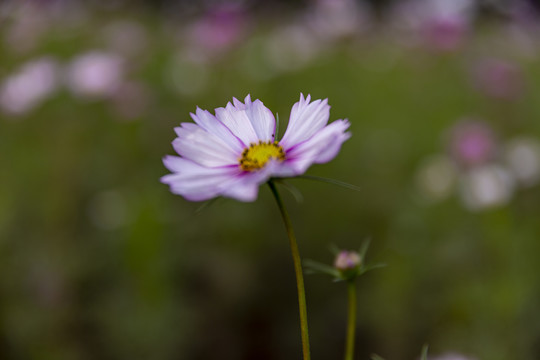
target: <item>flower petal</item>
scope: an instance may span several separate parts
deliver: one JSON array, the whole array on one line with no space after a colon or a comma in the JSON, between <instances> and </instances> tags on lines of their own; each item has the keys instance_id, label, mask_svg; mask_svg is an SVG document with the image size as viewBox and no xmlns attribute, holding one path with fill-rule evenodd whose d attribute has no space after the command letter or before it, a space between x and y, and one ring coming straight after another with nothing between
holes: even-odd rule
<instances>
[{"instance_id":1,"label":"flower petal","mask_svg":"<svg viewBox=\"0 0 540 360\"><path fill-rule=\"evenodd\" d=\"M216 108L216 117L238 138L242 141L245 147L249 146L252 143L257 143L259 139L252 125L247 112L245 109L241 109L234 106L229 102L225 108Z\"/></svg>"},{"instance_id":2,"label":"flower petal","mask_svg":"<svg viewBox=\"0 0 540 360\"><path fill-rule=\"evenodd\" d=\"M267 108L264 105L260 100L256 100L252 102L249 95L245 99L245 106L244 106L252 125L259 140L268 141L273 141L275 136L275 132L276 122L272 112ZM241 104L238 100L234 99L236 107Z\"/></svg>"},{"instance_id":3,"label":"flower petal","mask_svg":"<svg viewBox=\"0 0 540 360\"><path fill-rule=\"evenodd\" d=\"M163 160L164 165L174 174L165 175L161 179L162 182L169 185L171 192L181 195L191 201L203 201L218 196L223 196L246 202L250 202L256 200L259 186L269 178L270 174L264 171L249 173L244 172L238 167L230 167L208 168L195 163L189 160L174 156L166 156Z\"/></svg>"},{"instance_id":4,"label":"flower petal","mask_svg":"<svg viewBox=\"0 0 540 360\"><path fill-rule=\"evenodd\" d=\"M241 152L244 148L242 141L235 136L233 134L226 126L213 115L208 111L197 108L195 115L192 113L190 114L193 120L202 128L208 132L213 134L217 136L230 147L237 152Z\"/></svg>"},{"instance_id":5,"label":"flower petal","mask_svg":"<svg viewBox=\"0 0 540 360\"><path fill-rule=\"evenodd\" d=\"M308 139L321 129L328 123L330 107L328 104L327 99L321 100L316 100L310 103L311 98L309 94L305 100L302 93L299 102L295 103L291 111L288 127L281 141L280 142L284 148L289 148Z\"/></svg>"},{"instance_id":6,"label":"flower petal","mask_svg":"<svg viewBox=\"0 0 540 360\"><path fill-rule=\"evenodd\" d=\"M253 201L257 198L259 186L267 181L270 177L275 175L275 171L278 161L271 161L266 164L266 166L258 171L252 172L245 172L236 181L229 184L223 191L223 195L229 197L242 201Z\"/></svg>"},{"instance_id":7,"label":"flower petal","mask_svg":"<svg viewBox=\"0 0 540 360\"><path fill-rule=\"evenodd\" d=\"M172 156L168 156L163 159L164 165L174 173L166 175L161 178L161 182L169 185L171 192L181 195L191 201L200 201L209 199L220 195L225 187L226 189L228 184L236 182L241 173L238 167L231 167L209 168L205 167L183 158Z\"/></svg>"},{"instance_id":8,"label":"flower petal","mask_svg":"<svg viewBox=\"0 0 540 360\"><path fill-rule=\"evenodd\" d=\"M288 150L286 153L287 160L285 161L284 165L292 169L296 175L303 174L312 163L324 163L329 161L335 157L339 151L343 142L347 140L351 135L349 132L345 132L351 124L346 120L337 120L316 133L309 139Z\"/></svg>"},{"instance_id":9,"label":"flower petal","mask_svg":"<svg viewBox=\"0 0 540 360\"><path fill-rule=\"evenodd\" d=\"M182 123L180 127L174 128L178 136L173 142L173 146L177 153L187 159L195 162L201 165L211 167L232 165L237 164L240 153L233 150L221 139L217 136L206 131L198 125L191 123Z\"/></svg>"}]
</instances>

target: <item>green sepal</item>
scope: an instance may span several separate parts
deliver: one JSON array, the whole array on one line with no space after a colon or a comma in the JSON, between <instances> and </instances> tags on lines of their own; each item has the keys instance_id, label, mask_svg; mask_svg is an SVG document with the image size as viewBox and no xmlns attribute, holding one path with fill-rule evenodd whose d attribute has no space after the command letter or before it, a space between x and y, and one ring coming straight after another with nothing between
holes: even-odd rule
<instances>
[{"instance_id":1,"label":"green sepal","mask_svg":"<svg viewBox=\"0 0 540 360\"><path fill-rule=\"evenodd\" d=\"M316 261L309 259L303 260L303 264L306 269L306 274L324 274L329 275L340 280L343 280L340 275L340 271L331 266Z\"/></svg>"}]
</instances>

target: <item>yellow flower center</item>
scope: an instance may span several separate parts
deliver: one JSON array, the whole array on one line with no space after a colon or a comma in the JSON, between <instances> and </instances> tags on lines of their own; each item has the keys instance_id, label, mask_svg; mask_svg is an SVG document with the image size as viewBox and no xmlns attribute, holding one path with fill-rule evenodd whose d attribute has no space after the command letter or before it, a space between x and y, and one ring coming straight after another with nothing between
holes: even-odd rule
<instances>
[{"instance_id":1,"label":"yellow flower center","mask_svg":"<svg viewBox=\"0 0 540 360\"><path fill-rule=\"evenodd\" d=\"M270 159L275 159L281 161L285 160L285 153L283 149L277 141L273 142L269 141L267 142L259 141L258 144L253 143L243 151L242 156L239 161L242 170L251 172L263 168Z\"/></svg>"}]
</instances>

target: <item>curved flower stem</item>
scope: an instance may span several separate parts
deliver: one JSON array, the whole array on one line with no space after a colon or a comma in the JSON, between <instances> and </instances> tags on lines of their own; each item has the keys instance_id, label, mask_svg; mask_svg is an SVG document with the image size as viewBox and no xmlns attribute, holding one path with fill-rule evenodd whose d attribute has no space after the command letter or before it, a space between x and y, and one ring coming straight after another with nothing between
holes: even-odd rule
<instances>
[{"instance_id":1,"label":"curved flower stem","mask_svg":"<svg viewBox=\"0 0 540 360\"><path fill-rule=\"evenodd\" d=\"M308 329L307 318L307 312L305 292L302 266L297 243L293 230L291 221L280 196L275 184L272 180L268 180L268 184L275 198L285 225L288 236L295 269L298 295L299 308L301 331L303 354L303 360L310 360L310 353Z\"/></svg>"},{"instance_id":2,"label":"curved flower stem","mask_svg":"<svg viewBox=\"0 0 540 360\"><path fill-rule=\"evenodd\" d=\"M356 321L356 310L357 306L356 301L356 290L354 281L348 281L348 317L347 330L346 347L345 360L353 360L354 350L355 335Z\"/></svg>"}]
</instances>

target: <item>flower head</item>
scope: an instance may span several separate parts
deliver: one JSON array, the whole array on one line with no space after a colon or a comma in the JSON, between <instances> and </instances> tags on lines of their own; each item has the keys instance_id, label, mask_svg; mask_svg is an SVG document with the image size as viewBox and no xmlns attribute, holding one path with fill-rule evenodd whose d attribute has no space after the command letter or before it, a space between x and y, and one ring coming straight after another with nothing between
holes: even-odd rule
<instances>
[{"instance_id":1,"label":"flower head","mask_svg":"<svg viewBox=\"0 0 540 360\"><path fill-rule=\"evenodd\" d=\"M341 271L344 271L358 268L360 265L362 260L359 254L354 251L350 251L342 250L336 257L334 264L334 267Z\"/></svg>"},{"instance_id":2,"label":"flower head","mask_svg":"<svg viewBox=\"0 0 540 360\"><path fill-rule=\"evenodd\" d=\"M305 98L301 94L299 102L293 105L288 126L282 139L276 140L276 121L271 111L259 100L252 101L248 94L243 103L235 98L223 108L217 108L214 115L207 111L199 108L191 116L196 123L183 123L175 129L178 136L173 142L173 147L180 156L167 156L163 159L165 166L173 173L162 177L161 181L169 185L172 192L192 201L200 201L219 196L229 197L242 201L254 201L257 197L259 185L264 183L272 177L290 177L303 174L309 166L315 163L326 163L335 157L339 151L343 142L350 138L350 133L346 132L350 124L347 120L337 120L328 125L330 107L326 99L312 101L309 95Z\"/></svg>"}]
</instances>

